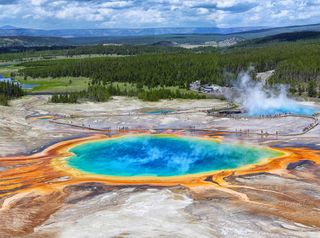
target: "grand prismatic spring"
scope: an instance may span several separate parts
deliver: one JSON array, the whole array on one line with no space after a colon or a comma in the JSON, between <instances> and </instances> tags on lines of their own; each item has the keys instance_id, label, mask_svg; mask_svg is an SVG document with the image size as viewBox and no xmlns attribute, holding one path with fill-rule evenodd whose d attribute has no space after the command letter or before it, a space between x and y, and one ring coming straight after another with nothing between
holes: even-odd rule
<instances>
[{"instance_id":1,"label":"grand prismatic spring","mask_svg":"<svg viewBox=\"0 0 320 238\"><path fill-rule=\"evenodd\" d=\"M256 209L256 205L266 213L271 214L277 213L277 216L307 224L317 225L313 214L298 219L294 214L288 213L280 208L269 207L262 202L257 203L256 198L249 196L240 189L248 187L234 182L232 177L268 173L280 174L287 169L288 165L306 159L315 163L319 164L319 157L315 151L309 149L285 148L278 149L235 142L225 142L225 138L231 135L223 133L194 132L190 135L187 131L174 131L157 134L133 131L124 133L108 134L100 134L63 141L52 145L35 154L15 157L1 158L0 164L5 170L0 172L2 178L0 183L1 197L5 200L3 214L3 218L10 216L11 212L15 213L15 206L24 202L26 198L32 199L35 207L30 205L37 219L30 217L25 219L32 219L27 227L22 224L17 234L29 233L33 227L37 226L47 220L49 215L55 212L73 192L76 187L83 189L89 184L100 187L99 183L118 189L122 187L132 186L169 187L181 186L191 190L195 199L210 197L213 191L220 191ZM265 189L251 187L258 192ZM9 227L8 230L12 233L15 228ZM47 203L40 202L48 199ZM36 197L41 198L38 202Z\"/></svg>"},{"instance_id":2,"label":"grand prismatic spring","mask_svg":"<svg viewBox=\"0 0 320 238\"><path fill-rule=\"evenodd\" d=\"M281 153L267 149L221 143L213 140L197 138L168 135L140 135L136 136L127 136L98 142L88 143L75 147L69 151L76 154L68 159L68 166L78 169L84 172L95 174L124 177L139 176L146 176L167 177L197 174L222 170L227 169L233 169L258 162L264 159L270 159L281 155Z\"/></svg>"},{"instance_id":3,"label":"grand prismatic spring","mask_svg":"<svg viewBox=\"0 0 320 238\"><path fill-rule=\"evenodd\" d=\"M114 136L98 135L65 141L50 146L41 152L28 156L1 158L1 166L12 167L11 169L1 172L2 177L9 177L17 171L24 171L25 178L17 177L7 181L2 179L2 194L13 193L20 190L27 190L34 187L41 188L41 181L45 182L64 175L74 177L66 182L55 182L55 184L63 186L81 181L103 181L108 184L144 184L171 185L182 184L193 186L199 184L211 184L204 180L209 176L223 177L229 174L236 173L262 172L283 167L288 163L299 159L300 153L296 153L294 149L279 149L234 143L226 143L222 141L221 136L188 136L172 134L133 134L118 134ZM39 177L37 174L42 174L35 184L26 177L32 178ZM316 156L311 156L311 160L318 162Z\"/></svg>"}]
</instances>

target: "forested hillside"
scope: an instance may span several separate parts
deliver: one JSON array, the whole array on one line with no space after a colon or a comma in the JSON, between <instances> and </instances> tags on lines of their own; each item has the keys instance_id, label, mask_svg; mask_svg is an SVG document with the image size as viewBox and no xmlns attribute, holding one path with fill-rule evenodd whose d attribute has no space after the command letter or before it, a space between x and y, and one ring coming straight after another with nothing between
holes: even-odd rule
<instances>
[{"instance_id":1,"label":"forested hillside","mask_svg":"<svg viewBox=\"0 0 320 238\"><path fill-rule=\"evenodd\" d=\"M170 47L151 45L142 45L138 46L130 45L97 45L95 46L88 46L70 47L72 46L65 47L61 46L43 47L12 47L0 48L0 61L4 61L21 60L40 57L46 59L46 58L63 57L72 57L82 55L126 55L124 56L133 55L149 54L172 53L182 53L193 52L190 50L178 47ZM214 49L210 47L211 51Z\"/></svg>"},{"instance_id":2,"label":"forested hillside","mask_svg":"<svg viewBox=\"0 0 320 238\"><path fill-rule=\"evenodd\" d=\"M81 100L85 99L97 102L104 102L109 100L111 96L118 96L137 97L142 100L147 101L158 101L162 99L171 99L175 98L184 99L205 99L206 96L194 92L186 91L182 91L178 89L174 90L169 88L159 88L147 89L135 87L127 87L121 88L112 84L107 85L109 86L101 85L90 85L87 90L79 91L81 92L61 93L57 93L52 96L51 102L56 103L77 103Z\"/></svg>"},{"instance_id":3,"label":"forested hillside","mask_svg":"<svg viewBox=\"0 0 320 238\"><path fill-rule=\"evenodd\" d=\"M110 82L129 82L139 84L150 87L165 86L175 86L186 87L187 84L196 80L200 79L204 82L213 82L218 84L222 84L218 65L218 56L215 54L168 54L164 55L147 55L130 57L112 58L95 58L89 59L42 61L23 64L26 68L21 71L22 74L33 77L52 77L75 76L82 76L91 77L95 83L100 81L105 83Z\"/></svg>"},{"instance_id":4,"label":"forested hillside","mask_svg":"<svg viewBox=\"0 0 320 238\"><path fill-rule=\"evenodd\" d=\"M127 82L139 84L150 87L165 86L174 86L185 87L191 82L200 80L204 83L212 83L222 85L229 85L230 80L235 78L236 74L243 70L247 70L250 66L254 66L255 70L259 72L275 69L275 73L270 83L283 83L290 84L295 87L301 86L305 87L308 82L314 82L317 88L320 82L320 43L311 43L303 42L301 43L288 43L265 45L262 47L240 47L217 52L209 52L205 53L195 52L182 52L166 54L150 54L116 58L106 57L79 59L68 59L31 62L22 65L27 68L20 71L20 74L32 77L54 77L71 76L76 77L80 76L89 77L96 83L102 82L104 84L111 82Z\"/></svg>"}]
</instances>

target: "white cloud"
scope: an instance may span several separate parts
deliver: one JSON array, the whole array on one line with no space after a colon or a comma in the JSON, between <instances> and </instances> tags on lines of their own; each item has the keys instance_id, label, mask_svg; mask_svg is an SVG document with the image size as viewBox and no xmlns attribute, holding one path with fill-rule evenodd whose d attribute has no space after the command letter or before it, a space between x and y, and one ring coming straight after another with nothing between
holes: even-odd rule
<instances>
[{"instance_id":1,"label":"white cloud","mask_svg":"<svg viewBox=\"0 0 320 238\"><path fill-rule=\"evenodd\" d=\"M44 4L48 1L46 0L31 0L30 2L32 5L39 6Z\"/></svg>"},{"instance_id":2,"label":"white cloud","mask_svg":"<svg viewBox=\"0 0 320 238\"><path fill-rule=\"evenodd\" d=\"M197 11L198 14L203 15L208 14L210 12L209 9L205 8L198 8Z\"/></svg>"},{"instance_id":3,"label":"white cloud","mask_svg":"<svg viewBox=\"0 0 320 238\"><path fill-rule=\"evenodd\" d=\"M218 26L223 27L246 26L252 26L256 25L265 26L274 26L296 24L303 24L320 22L320 0L284 0L280 1L272 0L187 0L113 0L109 1L99 0L0 0L0 24L5 25L9 23L15 25L33 27L61 27L66 28L72 26L81 27L135 27L180 26Z\"/></svg>"},{"instance_id":4,"label":"white cloud","mask_svg":"<svg viewBox=\"0 0 320 238\"><path fill-rule=\"evenodd\" d=\"M118 8L129 7L133 5L133 1L110 1L112 2L107 2L103 3L100 5L99 6L99 7L106 8Z\"/></svg>"}]
</instances>

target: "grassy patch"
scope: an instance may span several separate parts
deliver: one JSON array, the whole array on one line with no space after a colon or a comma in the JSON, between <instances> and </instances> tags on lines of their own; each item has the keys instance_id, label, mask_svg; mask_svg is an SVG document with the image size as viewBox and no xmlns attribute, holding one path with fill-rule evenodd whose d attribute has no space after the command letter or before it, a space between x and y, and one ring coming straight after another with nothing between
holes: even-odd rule
<instances>
[{"instance_id":1,"label":"grassy patch","mask_svg":"<svg viewBox=\"0 0 320 238\"><path fill-rule=\"evenodd\" d=\"M30 85L38 85L27 91L30 92L47 92L51 93L62 92L60 93L69 92L76 92L84 90L88 88L89 79L84 77L71 77L49 78L32 78L28 77L26 80L21 76L14 76L15 80L16 80L23 84ZM0 65L0 74L2 74L6 77L10 77L12 73L15 74L21 69L25 68L24 67L11 64L8 65Z\"/></svg>"},{"instance_id":2,"label":"grassy patch","mask_svg":"<svg viewBox=\"0 0 320 238\"><path fill-rule=\"evenodd\" d=\"M14 65L15 64L1 65L0 63L0 74L4 75L6 77L10 77L11 75L11 73L16 73L20 70L24 68L25 67Z\"/></svg>"},{"instance_id":3,"label":"grassy patch","mask_svg":"<svg viewBox=\"0 0 320 238\"><path fill-rule=\"evenodd\" d=\"M119 87L121 91L122 90L126 90L124 89L131 90L136 90L137 88L136 84L128 83L118 82L114 82L111 84L115 87ZM159 87L154 87L151 89L171 89L169 90L174 91L178 90L182 93L185 93L190 92L190 91L184 88L180 88L177 86L169 86L163 87L157 86ZM148 90L149 88L145 86L143 88L144 90Z\"/></svg>"},{"instance_id":4,"label":"grassy patch","mask_svg":"<svg viewBox=\"0 0 320 238\"><path fill-rule=\"evenodd\" d=\"M37 85L28 91L29 92L46 92L53 93L62 92L60 93L67 92L76 92L80 91L85 90L88 88L89 79L84 77L72 77L50 78L40 78L32 79L34 78L29 78L25 80L21 77L19 77L19 76L15 78L22 84Z\"/></svg>"}]
</instances>

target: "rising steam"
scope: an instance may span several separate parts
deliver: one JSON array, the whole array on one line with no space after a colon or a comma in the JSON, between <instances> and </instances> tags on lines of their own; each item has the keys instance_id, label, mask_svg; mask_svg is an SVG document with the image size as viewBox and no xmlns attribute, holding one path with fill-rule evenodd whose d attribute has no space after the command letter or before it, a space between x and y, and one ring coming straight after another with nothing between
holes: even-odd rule
<instances>
[{"instance_id":1,"label":"rising steam","mask_svg":"<svg viewBox=\"0 0 320 238\"><path fill-rule=\"evenodd\" d=\"M238 75L237 80L233 83L234 88L233 92L225 97L241 105L246 112L249 116L262 116L266 115L287 114L311 115L315 113L315 109L311 107L303 105L295 100L288 97L287 87L284 85L271 86L267 86L265 81L257 80L252 80L248 72L244 72Z\"/></svg>"}]
</instances>

